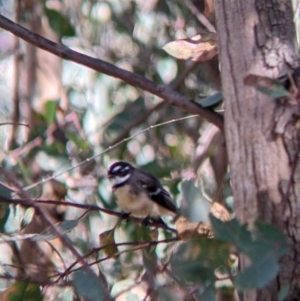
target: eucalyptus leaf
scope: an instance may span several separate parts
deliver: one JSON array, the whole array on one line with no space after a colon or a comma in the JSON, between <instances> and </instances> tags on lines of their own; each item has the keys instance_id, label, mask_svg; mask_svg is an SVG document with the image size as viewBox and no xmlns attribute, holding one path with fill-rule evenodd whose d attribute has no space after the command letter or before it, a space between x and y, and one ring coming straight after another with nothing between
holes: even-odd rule
<instances>
[{"instance_id":1,"label":"eucalyptus leaf","mask_svg":"<svg viewBox=\"0 0 300 301\"><path fill-rule=\"evenodd\" d=\"M100 234L99 237L99 243L101 248L102 246L102 250L106 255L111 257L118 253L118 249L114 238L114 229L111 229Z\"/></svg>"},{"instance_id":2,"label":"eucalyptus leaf","mask_svg":"<svg viewBox=\"0 0 300 301\"><path fill-rule=\"evenodd\" d=\"M118 295L118 299L122 300L131 301L140 301L144 299L139 298L138 293L143 294L139 289L136 293L134 289L135 288L137 287L137 283L132 280L128 279L126 280L122 280L114 284L111 291L112 296L114 296L114 297ZM145 290L145 297L147 292Z\"/></svg>"},{"instance_id":3,"label":"eucalyptus leaf","mask_svg":"<svg viewBox=\"0 0 300 301\"><path fill-rule=\"evenodd\" d=\"M34 241L49 241L54 239L58 237L57 233L51 228L53 227L48 227L48 228L39 234L35 235L32 239ZM61 228L60 229L60 231L63 235L64 234L71 231L73 229L78 225L78 220L68 220L56 224L53 226Z\"/></svg>"},{"instance_id":4,"label":"eucalyptus leaf","mask_svg":"<svg viewBox=\"0 0 300 301\"><path fill-rule=\"evenodd\" d=\"M28 282L22 281L16 281L14 284L1 293L1 301L43 301L43 298L39 285Z\"/></svg>"},{"instance_id":5,"label":"eucalyptus leaf","mask_svg":"<svg viewBox=\"0 0 300 301\"><path fill-rule=\"evenodd\" d=\"M286 286L282 286L280 289L278 296L278 301L284 301L288 295L289 290L289 286L287 284Z\"/></svg>"},{"instance_id":6,"label":"eucalyptus leaf","mask_svg":"<svg viewBox=\"0 0 300 301\"><path fill-rule=\"evenodd\" d=\"M61 37L68 36L70 37L75 35L75 30L71 23L70 22L69 18L68 18L56 10L45 8L45 13L48 19L50 25L53 30Z\"/></svg>"},{"instance_id":7,"label":"eucalyptus leaf","mask_svg":"<svg viewBox=\"0 0 300 301\"><path fill-rule=\"evenodd\" d=\"M263 76L256 75L252 74L250 74L245 78L244 83L247 85L252 87L256 89L262 93L270 97L275 99L289 96L289 93L280 81L270 78Z\"/></svg>"},{"instance_id":8,"label":"eucalyptus leaf","mask_svg":"<svg viewBox=\"0 0 300 301\"><path fill-rule=\"evenodd\" d=\"M181 190L186 206L182 206L181 210L181 214L187 217L190 221L195 222L201 221L202 222L207 222L209 214L212 204L203 194L201 188L196 186L194 181L190 180L186 180L181 183Z\"/></svg>"},{"instance_id":9,"label":"eucalyptus leaf","mask_svg":"<svg viewBox=\"0 0 300 301\"><path fill-rule=\"evenodd\" d=\"M199 99L195 100L196 103L200 105L204 108L211 107L218 105L223 99L223 94L220 92L218 92L214 94L201 99Z\"/></svg>"},{"instance_id":10,"label":"eucalyptus leaf","mask_svg":"<svg viewBox=\"0 0 300 301\"><path fill-rule=\"evenodd\" d=\"M21 220L20 227L21 230L25 228L31 221L34 215L35 211L33 207L30 207L26 209L23 219Z\"/></svg>"},{"instance_id":11,"label":"eucalyptus leaf","mask_svg":"<svg viewBox=\"0 0 300 301\"><path fill-rule=\"evenodd\" d=\"M276 257L271 255L268 257L264 256L258 260L254 261L251 265L243 271L237 274L234 281L234 285L238 291L243 291L253 289L260 289L266 285L275 278L279 270L279 268Z\"/></svg>"},{"instance_id":12,"label":"eucalyptus leaf","mask_svg":"<svg viewBox=\"0 0 300 301\"><path fill-rule=\"evenodd\" d=\"M6 232L5 231L5 225L10 215L11 211L11 210L8 204L6 203L1 203L1 197L5 198L6 200L8 199L12 199L12 190L0 183L0 233Z\"/></svg>"},{"instance_id":13,"label":"eucalyptus leaf","mask_svg":"<svg viewBox=\"0 0 300 301\"><path fill-rule=\"evenodd\" d=\"M238 252L245 254L251 260L251 265L241 272L236 275L234 283L236 288L241 291L252 289L262 288L275 278L279 270L278 261L282 255L286 254L289 250L289 247L283 234L279 229L271 225L257 221L251 228L251 232L246 224L242 225L235 219L228 222L223 222L211 215L210 217L216 238L235 244L237 248Z\"/></svg>"},{"instance_id":14,"label":"eucalyptus leaf","mask_svg":"<svg viewBox=\"0 0 300 301\"><path fill-rule=\"evenodd\" d=\"M54 123L55 119L57 103L56 101L47 101L45 104L45 110L44 117L48 125L50 125Z\"/></svg>"},{"instance_id":15,"label":"eucalyptus leaf","mask_svg":"<svg viewBox=\"0 0 300 301\"><path fill-rule=\"evenodd\" d=\"M87 300L88 301L102 301L106 300L105 295L105 289L103 285L100 280L95 274L87 273L81 270L79 270L74 273L74 276L72 280L72 284L74 288L76 293Z\"/></svg>"},{"instance_id":16,"label":"eucalyptus leaf","mask_svg":"<svg viewBox=\"0 0 300 301\"><path fill-rule=\"evenodd\" d=\"M215 294L214 284L207 282L209 283L204 283L195 293L194 295L200 300L211 301L216 301Z\"/></svg>"}]
</instances>

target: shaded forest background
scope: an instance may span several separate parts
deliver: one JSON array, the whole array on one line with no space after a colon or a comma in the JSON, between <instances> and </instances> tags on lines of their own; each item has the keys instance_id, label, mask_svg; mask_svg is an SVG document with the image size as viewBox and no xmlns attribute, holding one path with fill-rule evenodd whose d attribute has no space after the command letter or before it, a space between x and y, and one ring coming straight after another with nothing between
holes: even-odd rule
<instances>
[{"instance_id":1,"label":"shaded forest background","mask_svg":"<svg viewBox=\"0 0 300 301\"><path fill-rule=\"evenodd\" d=\"M19 1L0 1L1 15L50 40L92 57L100 59L127 71L140 75L156 84L153 88L145 89L129 84L131 79L123 81L46 52L4 30L0 31L0 133L1 187L0 228L1 232L0 273L1 300L10 300L17 295L22 300L30 295L33 300L116 300L237 300L238 295L234 289L244 290L261 288L276 276L278 258L288 250L282 232L272 226L260 223L256 225L257 241L251 238L251 230L234 220L229 225L213 219L213 227L219 239L213 239L205 232L188 239L191 233L182 233L180 237L174 232L191 227L191 232L200 232L194 225L206 226L213 201L217 201L221 209L214 209L217 217L226 220L234 208L222 124L223 109L213 1L123 1L119 0L103 1ZM184 216L196 224L167 222L170 228L145 227L137 220L122 221L106 175L108 165L119 160L125 160L156 175L171 193ZM275 248L272 261L252 267L252 271L237 278L237 253L244 252L253 260ZM178 92L183 98L171 104L167 95L165 100L159 97L164 85ZM267 275L255 276L265 268ZM200 44L193 38L202 35ZM273 238L263 245L271 232ZM177 241L183 237L187 240L183 244ZM298 1L293 5L298 12ZM177 40L180 44L167 44ZM187 100L194 103L185 106ZM288 292L281 290L282 297ZM58 222L61 228L53 227ZM238 234L243 232L243 241Z\"/></svg>"}]
</instances>

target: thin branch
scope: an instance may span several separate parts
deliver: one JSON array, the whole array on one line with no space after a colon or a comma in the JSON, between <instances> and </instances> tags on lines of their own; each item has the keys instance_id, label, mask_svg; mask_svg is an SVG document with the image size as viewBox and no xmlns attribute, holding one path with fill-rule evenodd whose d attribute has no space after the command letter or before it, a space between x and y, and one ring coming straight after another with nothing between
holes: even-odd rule
<instances>
[{"instance_id":1,"label":"thin branch","mask_svg":"<svg viewBox=\"0 0 300 301\"><path fill-rule=\"evenodd\" d=\"M129 242L110 244L97 248L94 249L88 253L83 256L83 258L86 258L92 255L93 253L98 252L108 247L113 245L118 247L119 246L133 246L133 248L126 249L115 253L111 255L101 258L89 263L90 266L104 261L125 253L129 253L138 250L163 243L169 243L176 242L180 240L180 238L176 237L174 238L166 239L158 241L138 242ZM62 273L61 274L57 280L57 281L75 271L79 269L78 268L72 269L78 262L79 261L75 261Z\"/></svg>"},{"instance_id":2,"label":"thin branch","mask_svg":"<svg viewBox=\"0 0 300 301\"><path fill-rule=\"evenodd\" d=\"M113 145L108 146L107 148L103 150L99 153L80 162L69 168L63 170L63 171L47 177L28 186L24 188L22 188L26 191L31 189L39 185L48 181L53 180L65 173L73 170L87 163L88 161L96 159L96 158L101 156L107 152L117 147L123 143L132 139L143 133L147 132L156 128L162 126L175 122L197 117L200 115L192 115L170 120L164 122L149 126L149 127L134 134Z\"/></svg>"},{"instance_id":3,"label":"thin branch","mask_svg":"<svg viewBox=\"0 0 300 301\"><path fill-rule=\"evenodd\" d=\"M148 119L149 116L154 112L158 110L164 105L167 103L164 101L162 101L156 105L152 108L147 111L139 117L135 118L132 122L128 124L126 128L124 128L120 134L112 141L111 140L110 144L115 144L120 142L126 138L130 132L132 128L136 127Z\"/></svg>"},{"instance_id":4,"label":"thin branch","mask_svg":"<svg viewBox=\"0 0 300 301\"><path fill-rule=\"evenodd\" d=\"M120 219L124 217L123 213L110 210L94 205L82 204L75 203L63 201L53 200L36 199L33 204L47 204L51 205L70 206L91 211L100 211L106 214L113 215L119 217ZM29 207L34 206L31 204L27 202L29 201L22 199L11 199L1 196L0 198L0 202L12 204L26 206L24 207ZM164 229L174 233L177 234L177 232L175 229L165 226L158 222L153 221L149 221L148 225L151 226ZM139 224L143 224L144 220L140 218L132 217L134 216L130 216L127 218ZM23 235L22 234L23 239L27 239L31 237L28 234L28 238ZM10 239L13 240L17 240L15 239Z\"/></svg>"},{"instance_id":5,"label":"thin branch","mask_svg":"<svg viewBox=\"0 0 300 301\"><path fill-rule=\"evenodd\" d=\"M55 282L46 282L38 281L35 279L30 279L30 283L33 283L42 286L48 286L65 287L73 285L69 282L66 282L58 283L54 281ZM24 276L18 277L20 276L14 276L7 273L3 275L0 275L0 279L11 280L29 282L28 277L22 277Z\"/></svg>"},{"instance_id":6,"label":"thin branch","mask_svg":"<svg viewBox=\"0 0 300 301\"><path fill-rule=\"evenodd\" d=\"M110 144L114 144L119 142L125 138L126 138L132 128L136 127L148 119L148 118L153 112L157 111L167 103L166 101L161 101L161 102L157 104L139 117L136 118L128 125L126 127ZM175 90L179 87L186 78L191 71L197 66L197 62L189 62L185 68L179 75L170 85L171 88Z\"/></svg>"},{"instance_id":7,"label":"thin branch","mask_svg":"<svg viewBox=\"0 0 300 301\"><path fill-rule=\"evenodd\" d=\"M149 80L142 76L119 68L114 65L101 60L93 58L70 49L66 46L55 43L17 24L2 16L0 16L0 27L9 31L27 42L47 51L66 60L69 60L80 64L100 72L122 80L129 84L149 92L165 100L170 104L180 109L194 114L198 114L221 129L223 129L223 117L217 113L211 110L202 108L191 100L188 96L185 96L175 91L168 86L163 85L159 85L150 80Z\"/></svg>"},{"instance_id":8,"label":"thin branch","mask_svg":"<svg viewBox=\"0 0 300 301\"><path fill-rule=\"evenodd\" d=\"M14 58L14 81L13 86L14 84L13 91L13 107L12 122L11 124L13 125L11 131L10 136L8 140L8 149L11 149L14 144L17 137L18 123L18 122L20 118L20 88L19 90L20 84L21 70L21 66L20 66L22 58L20 50L20 40L16 35L15 40L15 46L16 52ZM21 12L21 0L17 0L19 1L16 1L16 15L15 20L17 24L20 20Z\"/></svg>"},{"instance_id":9,"label":"thin branch","mask_svg":"<svg viewBox=\"0 0 300 301\"><path fill-rule=\"evenodd\" d=\"M0 123L0 126L7 125L14 125L12 126L16 125L21 126L19 125L24 126L29 128L30 127L29 124L20 123L16 122L3 122L5 123Z\"/></svg>"},{"instance_id":10,"label":"thin branch","mask_svg":"<svg viewBox=\"0 0 300 301\"><path fill-rule=\"evenodd\" d=\"M35 213L39 215L42 220L48 225L50 226L52 231L58 236L61 241L71 252L78 260L82 264L82 268L88 273L93 275L95 274L92 270L88 264L74 246L67 236L62 232L60 228L55 226L48 215L36 204L35 200L31 199L29 195L26 193L22 187L4 168L0 167L0 173L6 178L7 182L11 183L16 189L19 194L24 197L26 205L33 207L35 209ZM104 292L108 300L112 300L112 299L107 289Z\"/></svg>"},{"instance_id":11,"label":"thin branch","mask_svg":"<svg viewBox=\"0 0 300 301\"><path fill-rule=\"evenodd\" d=\"M185 4L196 17L201 24L205 26L207 30L211 32L216 33L216 29L215 28L205 16L201 13L199 11L195 5L194 5L192 1L188 0L184 0L183 3L185 3Z\"/></svg>"}]
</instances>

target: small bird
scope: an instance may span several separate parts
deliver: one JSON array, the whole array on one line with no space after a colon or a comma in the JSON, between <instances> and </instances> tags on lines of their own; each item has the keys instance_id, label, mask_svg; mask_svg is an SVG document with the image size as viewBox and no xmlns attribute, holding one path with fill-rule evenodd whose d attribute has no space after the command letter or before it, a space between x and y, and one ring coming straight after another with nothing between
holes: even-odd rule
<instances>
[{"instance_id":1,"label":"small bird","mask_svg":"<svg viewBox=\"0 0 300 301\"><path fill-rule=\"evenodd\" d=\"M149 173L137 168L126 162L120 161L112 164L108 171L108 177L111 183L114 194L116 196L117 202L121 209L127 214L140 218L144 218L146 223L149 219L159 223L165 225L161 217L167 215L176 217L177 208L169 193L165 190L159 180Z\"/></svg>"}]
</instances>

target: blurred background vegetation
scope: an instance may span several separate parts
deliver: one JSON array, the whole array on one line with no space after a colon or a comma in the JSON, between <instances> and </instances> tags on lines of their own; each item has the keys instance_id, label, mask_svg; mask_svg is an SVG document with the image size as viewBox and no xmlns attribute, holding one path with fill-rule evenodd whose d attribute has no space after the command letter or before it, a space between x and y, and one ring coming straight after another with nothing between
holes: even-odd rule
<instances>
[{"instance_id":1,"label":"blurred background vegetation","mask_svg":"<svg viewBox=\"0 0 300 301\"><path fill-rule=\"evenodd\" d=\"M8 32L0 30L0 163L15 180L10 182L4 176L1 183L13 188L15 182L22 186L32 198L72 202L78 204L97 205L103 208L118 211L106 175L107 167L115 161L125 160L150 172L161 179L180 207L185 208L188 216L197 220L209 200L219 201L230 207L232 203L224 138L218 129L198 116L176 121L189 115L148 93L109 76L57 57L26 43ZM161 49L169 42L180 39L188 39L208 29L201 21L203 17L214 27L213 1L123 0L54 0L10 1L1 0L0 13L19 24L55 42L64 44L77 51L111 63L126 70L142 75L158 84L168 85L195 100L221 91L217 57L202 63L176 59ZM99 264L99 272L94 264L90 266L98 272L102 284L112 289L112 294L133 300L215 300L215 289L232 287L228 279L215 283L218 277L213 271L226 263L230 250L220 242L202 239L187 242L180 246L174 242L159 244L113 257L115 249L92 253L90 261L109 256ZM69 249L56 239L50 243L16 240L1 245L1 290L13 284L15 279L31 278L33 282L43 284L44 300L80 300L68 282L60 284L59 277L75 260ZM41 207L56 222L79 220L68 237L82 255L98 247L100 234L100 246L106 243L137 242L170 239L175 236L167 230L148 230L132 221L122 223L113 231L117 217L99 212L52 204ZM1 232L14 235L41 232L48 227L29 207L1 204ZM182 183L195 178L199 188L198 194L189 200L183 198ZM1 188L1 197L15 196L5 188ZM182 264L182 270L172 270L171 258L177 268ZM118 246L118 251L126 251L130 246ZM175 120L152 129L153 125ZM187 206L189 201L197 201L197 205ZM71 275L65 274L63 278L67 281ZM219 270L219 276L227 271ZM78 287L77 293L84 296ZM87 300L98 300L88 296ZM217 109L222 111L222 103Z\"/></svg>"}]
</instances>

